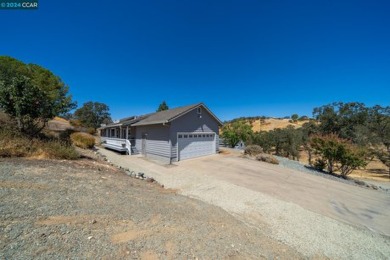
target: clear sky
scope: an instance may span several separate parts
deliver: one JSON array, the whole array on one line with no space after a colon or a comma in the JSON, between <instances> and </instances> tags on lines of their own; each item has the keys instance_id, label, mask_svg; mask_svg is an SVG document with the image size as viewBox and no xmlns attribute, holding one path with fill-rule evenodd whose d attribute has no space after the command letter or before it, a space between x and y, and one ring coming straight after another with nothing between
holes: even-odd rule
<instances>
[{"instance_id":1,"label":"clear sky","mask_svg":"<svg viewBox=\"0 0 390 260\"><path fill-rule=\"evenodd\" d=\"M310 116L313 107L324 105L334 101L358 101L370 106L375 104L390 105L390 1L295 0L285 1L274 0L240 1L178 0L142 1L40 0L38 10L0 10L0 54L14 57L27 63L35 63L47 68L59 76L69 85L71 93L80 106L87 101L99 101L109 105L113 119L118 119L122 117L153 112L164 99L172 107L204 102L222 120L243 116L265 115L270 116L285 116L294 113Z\"/></svg>"}]
</instances>

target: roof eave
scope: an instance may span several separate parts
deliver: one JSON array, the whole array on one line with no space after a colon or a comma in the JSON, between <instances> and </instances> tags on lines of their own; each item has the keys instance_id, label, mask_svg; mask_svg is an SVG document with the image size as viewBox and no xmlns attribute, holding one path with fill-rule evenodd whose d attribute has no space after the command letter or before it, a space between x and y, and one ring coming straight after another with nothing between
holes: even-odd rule
<instances>
[{"instance_id":1,"label":"roof eave","mask_svg":"<svg viewBox=\"0 0 390 260\"><path fill-rule=\"evenodd\" d=\"M157 121L145 123L138 124L138 123L133 124L130 126L141 126L152 125L167 124L170 122L167 120L163 120L165 121Z\"/></svg>"},{"instance_id":2,"label":"roof eave","mask_svg":"<svg viewBox=\"0 0 390 260\"><path fill-rule=\"evenodd\" d=\"M197 104L180 114L168 120L170 122L186 114L194 109L200 107L198 106L203 106L209 113L209 114L216 119L219 125L220 126L224 125L223 124L221 120L213 113L211 111L202 101L201 103Z\"/></svg>"}]
</instances>

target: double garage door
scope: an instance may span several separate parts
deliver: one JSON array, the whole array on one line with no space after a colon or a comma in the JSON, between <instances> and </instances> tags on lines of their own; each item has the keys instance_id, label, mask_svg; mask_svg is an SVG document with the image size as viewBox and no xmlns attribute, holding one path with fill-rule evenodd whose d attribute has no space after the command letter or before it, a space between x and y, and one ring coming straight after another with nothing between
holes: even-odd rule
<instances>
[{"instance_id":1,"label":"double garage door","mask_svg":"<svg viewBox=\"0 0 390 260\"><path fill-rule=\"evenodd\" d=\"M214 154L216 150L215 143L215 133L178 133L178 160L183 160L207 155Z\"/></svg>"}]
</instances>

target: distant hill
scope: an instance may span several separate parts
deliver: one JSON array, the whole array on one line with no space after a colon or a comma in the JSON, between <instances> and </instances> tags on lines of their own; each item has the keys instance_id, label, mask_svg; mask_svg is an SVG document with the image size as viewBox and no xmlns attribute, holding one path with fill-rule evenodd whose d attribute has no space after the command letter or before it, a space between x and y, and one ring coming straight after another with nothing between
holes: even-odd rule
<instances>
[{"instance_id":1,"label":"distant hill","mask_svg":"<svg viewBox=\"0 0 390 260\"><path fill-rule=\"evenodd\" d=\"M294 122L295 123L290 122L290 119L282 119L271 118L262 120L261 119L251 120L252 129L254 132L265 131L269 131L273 130L277 128L285 128L288 126L292 126L296 128L297 128L301 127L304 123L309 122L309 120L305 120Z\"/></svg>"},{"instance_id":2,"label":"distant hill","mask_svg":"<svg viewBox=\"0 0 390 260\"><path fill-rule=\"evenodd\" d=\"M271 118L261 119L259 117L255 118L239 118L226 122L226 125L235 121L244 121L251 124L253 132L265 131L269 131L273 130L277 128L285 128L288 126L292 126L295 128L299 128L304 124L310 121L309 119L299 120L296 122L290 122L291 120L290 119L282 118Z\"/></svg>"}]
</instances>

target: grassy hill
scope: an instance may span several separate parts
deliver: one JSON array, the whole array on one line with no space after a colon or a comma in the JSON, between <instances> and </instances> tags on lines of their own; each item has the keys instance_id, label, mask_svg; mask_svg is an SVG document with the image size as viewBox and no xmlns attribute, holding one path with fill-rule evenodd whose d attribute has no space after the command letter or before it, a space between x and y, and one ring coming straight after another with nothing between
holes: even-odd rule
<instances>
[{"instance_id":1,"label":"grassy hill","mask_svg":"<svg viewBox=\"0 0 390 260\"><path fill-rule=\"evenodd\" d=\"M48 130L53 131L63 131L67 129L72 129L74 128L70 123L69 121L63 118L59 117L55 117L55 118L49 121L47 127Z\"/></svg>"},{"instance_id":2,"label":"grassy hill","mask_svg":"<svg viewBox=\"0 0 390 260\"><path fill-rule=\"evenodd\" d=\"M296 128L302 127L301 126L305 123L309 121L310 120L305 120L294 122L295 123L290 122L290 119L282 119L270 118L268 119L263 120L257 119L252 121L248 121L250 122L252 126L252 130L255 132L264 131L270 131L277 128L285 128L288 126L292 126Z\"/></svg>"}]
</instances>

